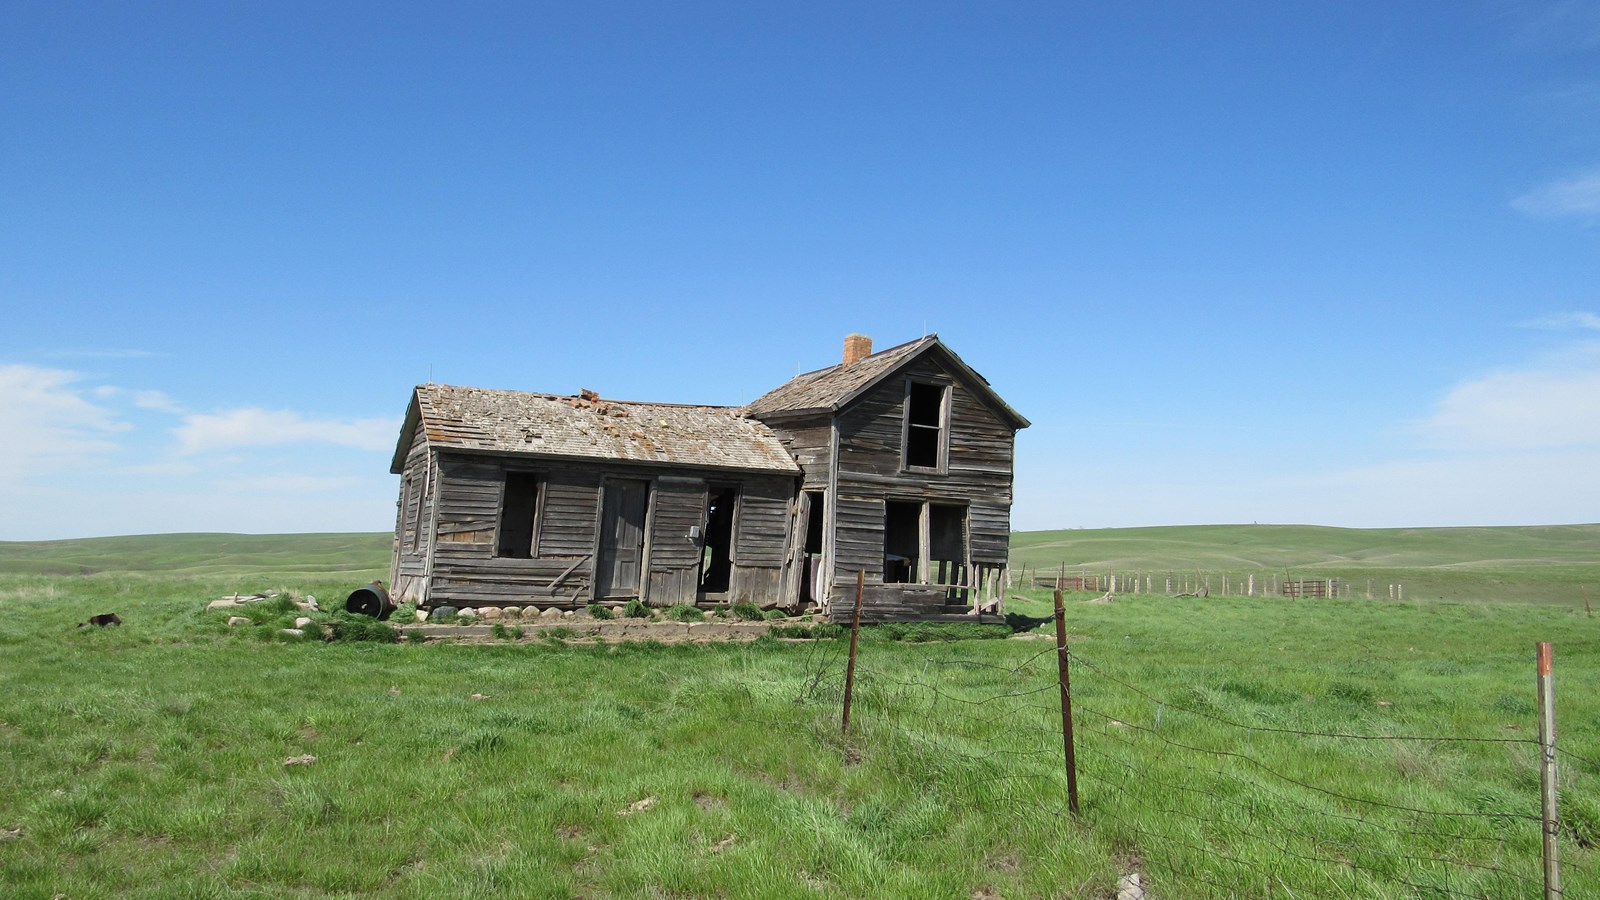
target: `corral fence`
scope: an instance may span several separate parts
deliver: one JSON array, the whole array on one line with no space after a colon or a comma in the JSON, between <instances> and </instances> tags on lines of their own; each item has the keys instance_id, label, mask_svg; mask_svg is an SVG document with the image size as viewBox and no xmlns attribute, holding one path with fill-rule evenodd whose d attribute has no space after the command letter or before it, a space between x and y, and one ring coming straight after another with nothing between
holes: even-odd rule
<instances>
[{"instance_id":1,"label":"corral fence","mask_svg":"<svg viewBox=\"0 0 1600 900\"><path fill-rule=\"evenodd\" d=\"M1063 565L1053 567L1019 566L1006 573L1007 588L1022 586L1042 589L1179 596L1278 596L1299 599L1351 598L1405 600L1404 583L1367 580L1362 581L1270 572L1192 571L1167 570L1160 572L1115 571L1095 572Z\"/></svg>"},{"instance_id":2,"label":"corral fence","mask_svg":"<svg viewBox=\"0 0 1600 900\"><path fill-rule=\"evenodd\" d=\"M964 658L955 650L930 655L922 671L908 676L903 667L874 667L870 649L858 652L856 621L847 658L824 661L801 700L843 703L841 729L913 749L919 776L955 784L974 804L1011 811L1027 822L1049 817L1098 837L1115 850L1120 876L1117 897L1214 896L1218 897L1407 896L1448 898L1561 897L1558 761L1600 772L1600 763L1556 747L1550 644L1535 648L1536 736L1369 733L1294 728L1280 720L1240 721L1190 698L1163 697L1114 664L1071 647L1060 592L1055 592L1055 639L1016 665L996 666L991 656ZM1490 762L1515 770L1538 768L1539 792L1482 787L1469 807L1451 808L1430 792L1410 790L1410 779L1435 777L1429 766L1487 747ZM1392 784L1384 785L1363 753L1399 761Z\"/></svg>"}]
</instances>

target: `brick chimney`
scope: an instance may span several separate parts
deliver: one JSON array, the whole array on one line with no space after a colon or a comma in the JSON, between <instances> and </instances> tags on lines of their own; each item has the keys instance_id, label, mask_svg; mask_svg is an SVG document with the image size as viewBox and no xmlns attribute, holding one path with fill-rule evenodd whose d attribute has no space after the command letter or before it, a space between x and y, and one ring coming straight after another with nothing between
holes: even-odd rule
<instances>
[{"instance_id":1,"label":"brick chimney","mask_svg":"<svg viewBox=\"0 0 1600 900\"><path fill-rule=\"evenodd\" d=\"M861 334L850 334L845 338L843 354L843 366L848 367L858 362L862 359L872 354L872 340L869 336Z\"/></svg>"}]
</instances>

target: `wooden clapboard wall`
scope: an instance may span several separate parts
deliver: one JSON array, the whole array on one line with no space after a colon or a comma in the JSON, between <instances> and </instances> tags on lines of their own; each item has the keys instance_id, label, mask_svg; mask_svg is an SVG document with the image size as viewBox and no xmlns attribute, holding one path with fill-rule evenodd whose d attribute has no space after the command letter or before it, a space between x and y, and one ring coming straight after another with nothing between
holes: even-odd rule
<instances>
[{"instance_id":1,"label":"wooden clapboard wall","mask_svg":"<svg viewBox=\"0 0 1600 900\"><path fill-rule=\"evenodd\" d=\"M655 606L697 603L701 547L690 531L706 524L707 478L668 468L612 463L551 462L523 458L437 452L437 512L431 576L424 596L414 598L433 606L535 605L574 608L592 602L600 504L604 477L638 478L651 484L641 598ZM710 479L740 485L740 498L728 600L769 605L785 601L781 591L796 478L717 471ZM497 557L497 534L507 471L535 472L540 484L533 559Z\"/></svg>"},{"instance_id":2,"label":"wooden clapboard wall","mask_svg":"<svg viewBox=\"0 0 1600 900\"><path fill-rule=\"evenodd\" d=\"M934 353L923 354L837 414L838 440L832 573L833 616L848 615L857 571L865 571L870 586L863 603L865 619L923 618L944 601L934 599L939 592L883 583L885 502L890 499L966 505L968 512L968 562L973 565L1004 566L1008 555L1014 439L1014 429ZM902 457L907 381L914 378L951 384L944 471L904 470Z\"/></svg>"},{"instance_id":3,"label":"wooden clapboard wall","mask_svg":"<svg viewBox=\"0 0 1600 900\"><path fill-rule=\"evenodd\" d=\"M401 480L401 490L397 505L396 535L392 563L390 585L397 602L417 601L427 597L427 533L431 519L430 456L421 424L413 432Z\"/></svg>"}]
</instances>

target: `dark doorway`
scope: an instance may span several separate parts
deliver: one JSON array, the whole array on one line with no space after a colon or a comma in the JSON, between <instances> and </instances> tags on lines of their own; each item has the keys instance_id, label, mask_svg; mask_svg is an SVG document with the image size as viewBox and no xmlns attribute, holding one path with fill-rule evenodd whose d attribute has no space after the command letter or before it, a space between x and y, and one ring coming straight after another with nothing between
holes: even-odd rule
<instances>
[{"instance_id":1,"label":"dark doorway","mask_svg":"<svg viewBox=\"0 0 1600 900\"><path fill-rule=\"evenodd\" d=\"M617 479L604 482L599 557L596 568L596 598L638 597L639 593L649 485L646 481Z\"/></svg>"},{"instance_id":2,"label":"dark doorway","mask_svg":"<svg viewBox=\"0 0 1600 900\"><path fill-rule=\"evenodd\" d=\"M884 528L884 583L915 583L917 578L921 538L921 519L922 503L887 501Z\"/></svg>"},{"instance_id":3,"label":"dark doorway","mask_svg":"<svg viewBox=\"0 0 1600 900\"><path fill-rule=\"evenodd\" d=\"M701 578L699 588L701 594L726 593L730 588L732 540L735 524L735 511L739 494L737 485L709 484L705 534L701 564Z\"/></svg>"},{"instance_id":4,"label":"dark doorway","mask_svg":"<svg viewBox=\"0 0 1600 900\"><path fill-rule=\"evenodd\" d=\"M825 520L825 492L805 492L805 542L803 546L800 593L799 599L802 604L819 602L816 586L822 558Z\"/></svg>"}]
</instances>

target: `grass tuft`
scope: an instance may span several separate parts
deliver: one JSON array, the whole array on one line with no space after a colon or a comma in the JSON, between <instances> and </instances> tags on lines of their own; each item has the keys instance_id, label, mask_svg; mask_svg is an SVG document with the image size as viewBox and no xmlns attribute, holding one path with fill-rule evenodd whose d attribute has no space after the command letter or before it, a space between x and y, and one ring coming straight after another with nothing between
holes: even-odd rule
<instances>
[{"instance_id":1,"label":"grass tuft","mask_svg":"<svg viewBox=\"0 0 1600 900\"><path fill-rule=\"evenodd\" d=\"M763 610L757 605L746 602L734 603L729 609L729 614L736 619L750 621L762 621L765 617Z\"/></svg>"}]
</instances>

